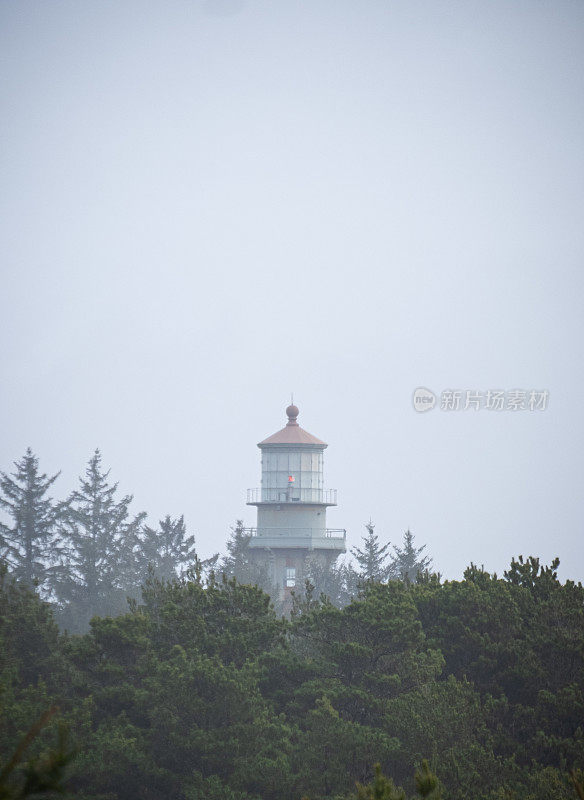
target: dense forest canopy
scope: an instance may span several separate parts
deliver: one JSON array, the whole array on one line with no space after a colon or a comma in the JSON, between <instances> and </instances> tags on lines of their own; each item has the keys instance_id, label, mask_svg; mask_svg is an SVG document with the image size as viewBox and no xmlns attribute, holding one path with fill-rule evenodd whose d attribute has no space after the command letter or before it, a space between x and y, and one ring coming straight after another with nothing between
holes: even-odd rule
<instances>
[{"instance_id":1,"label":"dense forest canopy","mask_svg":"<svg viewBox=\"0 0 584 800\"><path fill-rule=\"evenodd\" d=\"M291 616L284 618L262 587L265 577L247 557L244 526L234 525L224 557L201 563L181 518L165 517L158 529L146 528L143 515L129 513L130 496L119 497L96 451L78 488L65 501L53 502L47 495L55 479L40 473L36 457L29 450L12 475L2 475L2 499L11 521L1 527L3 561L0 572L0 797L49 797L61 788L82 800L335 800L417 797L488 800L568 800L581 790L584 755L584 587L557 579L558 560L545 567L535 558L515 558L502 577L471 565L459 581L442 581L409 531L392 555L369 522L354 564L333 566L328 574L315 564L303 591L297 593ZM28 733L26 756L17 749Z\"/></svg>"}]
</instances>

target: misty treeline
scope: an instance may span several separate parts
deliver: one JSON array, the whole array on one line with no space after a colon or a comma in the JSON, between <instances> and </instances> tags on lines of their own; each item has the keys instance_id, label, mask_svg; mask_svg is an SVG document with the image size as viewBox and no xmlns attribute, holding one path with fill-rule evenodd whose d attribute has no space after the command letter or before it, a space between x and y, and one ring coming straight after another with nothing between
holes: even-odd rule
<instances>
[{"instance_id":1,"label":"misty treeline","mask_svg":"<svg viewBox=\"0 0 584 800\"><path fill-rule=\"evenodd\" d=\"M155 530L147 525L145 512L134 514L130 512L131 495L119 496L118 484L109 482L109 472L103 469L99 449L91 457L77 488L63 500L55 501L49 496L60 473L49 477L40 471L37 457L28 449L11 474L0 472L0 507L10 522L0 524L0 557L5 560L12 574L26 585L37 588L42 597L53 604L60 624L72 632L85 631L93 615L114 615L128 611L128 599L139 599L141 586L150 568L161 578L170 579L183 573L196 559L194 537L187 536L184 519L166 516Z\"/></svg>"},{"instance_id":2,"label":"misty treeline","mask_svg":"<svg viewBox=\"0 0 584 800\"><path fill-rule=\"evenodd\" d=\"M174 518L168 515L155 527L148 526L145 512L133 514L130 509L132 495L119 496L118 484L109 482L109 471L104 470L99 449L91 457L77 488L61 501L52 500L53 485L61 473L49 476L40 471L38 459L29 448L12 473L0 473L0 506L9 522L0 524L0 558L5 560L13 576L30 587L36 587L43 598L52 603L60 626L72 633L86 632L92 615L114 616L128 610L128 600L140 600L142 585L150 573L163 581L183 577L198 562L194 536L187 533L183 516ZM380 544L373 523L368 522L361 548L354 548L355 566L345 561L327 568L317 559L307 558L305 569L311 593L326 594L335 605L346 606L363 581L412 580L429 569L432 561L423 555L424 546L416 549L411 531L406 531L401 547ZM213 571L259 587L271 596L278 610L280 586L271 583L266 565L253 561L248 547L250 538L241 521L236 521L221 559L218 554L198 564L205 575ZM306 590L300 586L297 591L301 595Z\"/></svg>"},{"instance_id":3,"label":"misty treeline","mask_svg":"<svg viewBox=\"0 0 584 800\"><path fill-rule=\"evenodd\" d=\"M382 545L371 521L365 525L366 531L362 538L361 548L351 548L355 560L354 564L344 559L328 564L323 563L317 556L307 555L304 562L304 585L296 587L294 592L297 604L307 596L316 597L323 595L336 607L341 608L348 604L366 582L385 582L391 580L414 582L430 575L431 559L423 554L426 546L415 547L413 534L408 529L403 536L402 548L394 545L390 554L390 542ZM238 520L232 530L227 545L227 555L214 566L216 573L236 578L238 582L260 586L271 598L277 611L283 611L278 600L281 586L271 582L267 570L267 564L259 562L253 558L249 546L251 537L244 527L242 521Z\"/></svg>"},{"instance_id":4,"label":"misty treeline","mask_svg":"<svg viewBox=\"0 0 584 800\"><path fill-rule=\"evenodd\" d=\"M570 800L583 795L584 730L584 588L557 580L557 561L542 567L536 558L517 559L502 578L471 565L461 581L442 582L430 574L417 581L365 582L356 597L342 609L311 594L297 600L291 618L278 616L268 596L257 587L210 575L205 579L199 564L185 577L166 582L149 574L140 600L118 617L93 617L88 634L60 634L51 606L0 566L0 798L64 796L84 800L396 800L425 797L435 800Z\"/></svg>"}]
</instances>

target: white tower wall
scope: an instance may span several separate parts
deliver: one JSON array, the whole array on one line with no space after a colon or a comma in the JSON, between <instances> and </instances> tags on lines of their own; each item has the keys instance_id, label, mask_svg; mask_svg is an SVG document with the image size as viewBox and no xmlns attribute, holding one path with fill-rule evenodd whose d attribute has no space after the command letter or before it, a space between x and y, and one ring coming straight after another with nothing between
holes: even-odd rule
<instances>
[{"instance_id":1,"label":"white tower wall","mask_svg":"<svg viewBox=\"0 0 584 800\"><path fill-rule=\"evenodd\" d=\"M345 531L326 529L326 509L328 505L336 505L336 490L324 490L323 467L323 452L328 445L302 429L297 422L298 410L294 405L287 407L288 422L285 428L258 444L262 452L262 473L261 488L248 491L248 504L257 506L257 528L252 530L250 546L257 560L265 561L271 569L273 582L281 587L282 597L302 583L306 556L316 557L324 563L332 563L345 549Z\"/></svg>"}]
</instances>

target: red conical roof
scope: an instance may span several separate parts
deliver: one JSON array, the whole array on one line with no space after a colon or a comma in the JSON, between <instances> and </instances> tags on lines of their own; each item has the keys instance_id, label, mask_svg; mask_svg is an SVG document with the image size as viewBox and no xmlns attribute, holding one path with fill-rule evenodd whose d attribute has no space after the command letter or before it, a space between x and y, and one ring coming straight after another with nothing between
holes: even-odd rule
<instances>
[{"instance_id":1,"label":"red conical roof","mask_svg":"<svg viewBox=\"0 0 584 800\"><path fill-rule=\"evenodd\" d=\"M288 421L287 425L282 429L259 443L258 446L277 444L307 444L327 446L326 443L311 434L303 429L298 425L297 418L299 411L296 406L290 405L286 410Z\"/></svg>"}]
</instances>

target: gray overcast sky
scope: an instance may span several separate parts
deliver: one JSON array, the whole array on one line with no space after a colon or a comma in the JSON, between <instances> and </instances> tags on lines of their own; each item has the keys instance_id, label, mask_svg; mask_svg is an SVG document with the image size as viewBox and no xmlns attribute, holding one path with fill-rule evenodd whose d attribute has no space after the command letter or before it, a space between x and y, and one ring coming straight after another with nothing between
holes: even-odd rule
<instances>
[{"instance_id":1,"label":"gray overcast sky","mask_svg":"<svg viewBox=\"0 0 584 800\"><path fill-rule=\"evenodd\" d=\"M259 484L259 441L281 427L291 390L300 409L300 425L330 443L325 458L326 484L339 489L339 507L329 513L329 527L347 527L350 544L357 544L370 516L382 537L397 542L408 525L446 577L457 578L471 560L500 573L517 553L562 558L561 577L584 580L582 522L583 453L584 79L584 3L556 0L387 2L228 0L3 1L0 7L1 182L0 195L2 374L0 468L7 471L30 444L47 473L63 469L54 493L66 496L97 445L120 486L151 519L183 513L203 556L221 549L237 516L254 525L255 509L244 506L246 488ZM543 412L413 411L412 392L418 385L433 389L548 389L550 406Z\"/></svg>"}]
</instances>

